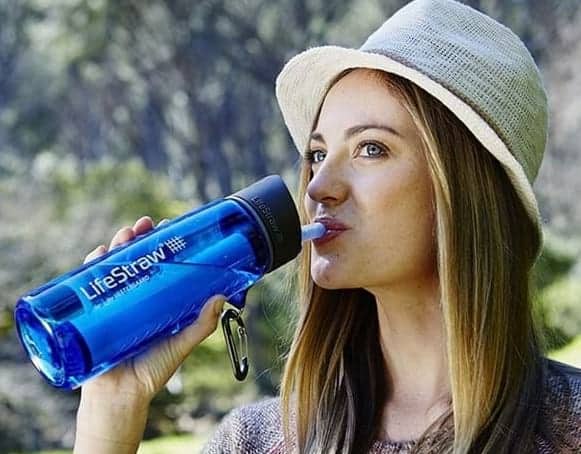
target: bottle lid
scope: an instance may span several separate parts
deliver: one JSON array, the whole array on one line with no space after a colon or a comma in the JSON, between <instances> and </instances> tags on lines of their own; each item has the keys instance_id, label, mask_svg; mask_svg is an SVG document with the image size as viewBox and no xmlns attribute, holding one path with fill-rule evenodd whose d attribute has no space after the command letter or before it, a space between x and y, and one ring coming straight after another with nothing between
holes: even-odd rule
<instances>
[{"instance_id":1,"label":"bottle lid","mask_svg":"<svg viewBox=\"0 0 581 454\"><path fill-rule=\"evenodd\" d=\"M298 212L289 190L279 175L270 175L227 197L242 200L254 212L266 231L272 247L272 265L267 271L267 273L281 266L296 257L301 249L301 229Z\"/></svg>"}]
</instances>

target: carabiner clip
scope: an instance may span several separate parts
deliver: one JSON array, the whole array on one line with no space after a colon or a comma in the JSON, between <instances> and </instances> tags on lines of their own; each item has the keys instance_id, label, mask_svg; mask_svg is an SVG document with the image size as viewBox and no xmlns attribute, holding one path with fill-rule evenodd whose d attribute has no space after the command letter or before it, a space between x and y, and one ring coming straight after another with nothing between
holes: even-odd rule
<instances>
[{"instance_id":1,"label":"carabiner clip","mask_svg":"<svg viewBox=\"0 0 581 454\"><path fill-rule=\"evenodd\" d=\"M240 314L242 312L234 309L228 309L222 313L221 320L223 331L235 378L240 381L242 381L246 378L249 368L247 354L247 340L246 329ZM242 355L240 358L238 350L234 341L230 324L230 320L234 320L238 323L237 333L242 349Z\"/></svg>"}]
</instances>

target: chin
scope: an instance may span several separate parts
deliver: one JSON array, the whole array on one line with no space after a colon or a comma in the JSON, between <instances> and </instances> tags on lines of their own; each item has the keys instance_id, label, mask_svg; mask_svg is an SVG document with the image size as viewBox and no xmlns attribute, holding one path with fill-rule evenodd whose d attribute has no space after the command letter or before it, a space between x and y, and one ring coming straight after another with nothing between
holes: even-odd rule
<instances>
[{"instance_id":1,"label":"chin","mask_svg":"<svg viewBox=\"0 0 581 454\"><path fill-rule=\"evenodd\" d=\"M344 278L337 276L333 276L328 273L312 273L311 277L315 284L319 287L328 290L336 290L341 289L354 288L358 287L354 282Z\"/></svg>"},{"instance_id":2,"label":"chin","mask_svg":"<svg viewBox=\"0 0 581 454\"><path fill-rule=\"evenodd\" d=\"M330 276L326 273L315 272L311 271L311 277L315 284L321 288L332 290L337 288L336 283L332 276Z\"/></svg>"},{"instance_id":3,"label":"chin","mask_svg":"<svg viewBox=\"0 0 581 454\"><path fill-rule=\"evenodd\" d=\"M324 281L323 282L313 279L313 280L317 286L323 289L328 290L337 290L343 288L345 288L345 286L338 285Z\"/></svg>"},{"instance_id":4,"label":"chin","mask_svg":"<svg viewBox=\"0 0 581 454\"><path fill-rule=\"evenodd\" d=\"M326 257L313 257L311 263L310 271L312 280L321 288L332 290L359 287L358 283L354 281L354 273L347 264L345 260L341 260L340 256L334 255Z\"/></svg>"}]
</instances>

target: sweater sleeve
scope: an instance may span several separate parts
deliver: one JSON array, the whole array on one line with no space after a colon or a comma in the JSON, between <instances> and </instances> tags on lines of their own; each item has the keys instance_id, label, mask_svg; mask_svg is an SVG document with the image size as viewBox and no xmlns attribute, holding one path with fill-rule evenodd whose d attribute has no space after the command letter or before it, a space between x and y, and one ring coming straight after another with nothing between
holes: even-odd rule
<instances>
[{"instance_id":1,"label":"sweater sleeve","mask_svg":"<svg viewBox=\"0 0 581 454\"><path fill-rule=\"evenodd\" d=\"M280 444L282 437L282 432L280 421L279 399L271 397L256 403L236 408L232 410L222 419L214 433L202 448L202 454L246 453L263 454L271 453L276 446Z\"/></svg>"}]
</instances>

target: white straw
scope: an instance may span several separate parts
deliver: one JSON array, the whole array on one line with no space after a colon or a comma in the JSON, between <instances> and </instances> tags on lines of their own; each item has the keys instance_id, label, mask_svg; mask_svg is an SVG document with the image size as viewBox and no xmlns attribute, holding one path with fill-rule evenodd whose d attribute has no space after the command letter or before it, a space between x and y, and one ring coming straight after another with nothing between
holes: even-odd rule
<instances>
[{"instance_id":1,"label":"white straw","mask_svg":"<svg viewBox=\"0 0 581 454\"><path fill-rule=\"evenodd\" d=\"M325 226L321 223L314 223L306 225L301 227L301 231L302 241L312 240L323 236L326 230Z\"/></svg>"}]
</instances>

